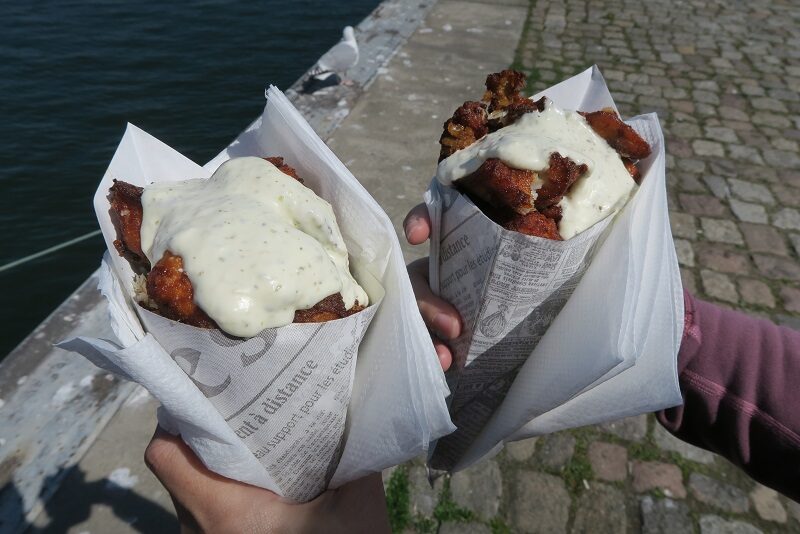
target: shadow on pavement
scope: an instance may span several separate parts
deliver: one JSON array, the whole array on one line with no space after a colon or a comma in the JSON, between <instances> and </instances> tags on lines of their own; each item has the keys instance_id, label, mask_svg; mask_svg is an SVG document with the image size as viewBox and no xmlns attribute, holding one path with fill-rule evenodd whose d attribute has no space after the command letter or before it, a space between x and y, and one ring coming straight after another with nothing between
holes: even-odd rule
<instances>
[{"instance_id":1,"label":"shadow on pavement","mask_svg":"<svg viewBox=\"0 0 800 534\"><path fill-rule=\"evenodd\" d=\"M45 505L47 523L41 526L31 524L23 521L24 508L21 495L14 483L10 481L0 489L0 532L59 533L67 532L72 527L88 520L94 506L99 505L107 506L118 519L128 524L132 530L144 533L177 532L179 528L174 512L136 493L130 489L118 486L106 479L87 481L85 473L78 467L73 467L48 476L42 488L49 488L56 480L63 479L58 486L57 494L48 499Z\"/></svg>"}]
</instances>

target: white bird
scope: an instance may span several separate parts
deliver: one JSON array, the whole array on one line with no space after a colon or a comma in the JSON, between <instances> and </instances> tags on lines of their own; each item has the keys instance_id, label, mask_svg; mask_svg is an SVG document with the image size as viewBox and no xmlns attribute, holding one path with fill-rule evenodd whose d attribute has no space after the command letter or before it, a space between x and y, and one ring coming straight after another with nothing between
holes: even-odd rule
<instances>
[{"instance_id":1,"label":"white bird","mask_svg":"<svg viewBox=\"0 0 800 534\"><path fill-rule=\"evenodd\" d=\"M358 45L354 34L354 30L352 26L346 26L343 31L343 35L342 40L321 56L317 63L318 67L323 71L330 71L338 73L344 73L357 64L359 57Z\"/></svg>"},{"instance_id":2,"label":"white bird","mask_svg":"<svg viewBox=\"0 0 800 534\"><path fill-rule=\"evenodd\" d=\"M315 66L311 70L308 78L303 84L303 92L310 93L325 87L342 83L342 78L337 73L344 75L346 71L357 64L359 57L358 45L354 33L353 27L347 25L343 31L343 39L320 57Z\"/></svg>"}]
</instances>

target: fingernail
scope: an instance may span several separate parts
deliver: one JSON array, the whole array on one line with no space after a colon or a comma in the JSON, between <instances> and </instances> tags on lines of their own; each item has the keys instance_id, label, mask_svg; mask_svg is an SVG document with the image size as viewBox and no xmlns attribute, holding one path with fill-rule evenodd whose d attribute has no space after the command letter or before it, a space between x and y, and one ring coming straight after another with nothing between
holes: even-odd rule
<instances>
[{"instance_id":1,"label":"fingernail","mask_svg":"<svg viewBox=\"0 0 800 534\"><path fill-rule=\"evenodd\" d=\"M416 218L410 218L405 225L404 230L406 238L409 242L411 239L411 235L419 224Z\"/></svg>"},{"instance_id":2,"label":"fingernail","mask_svg":"<svg viewBox=\"0 0 800 534\"><path fill-rule=\"evenodd\" d=\"M433 326L439 336L443 339L451 339L455 337L456 321L448 315L442 312L441 312L433 317Z\"/></svg>"}]
</instances>

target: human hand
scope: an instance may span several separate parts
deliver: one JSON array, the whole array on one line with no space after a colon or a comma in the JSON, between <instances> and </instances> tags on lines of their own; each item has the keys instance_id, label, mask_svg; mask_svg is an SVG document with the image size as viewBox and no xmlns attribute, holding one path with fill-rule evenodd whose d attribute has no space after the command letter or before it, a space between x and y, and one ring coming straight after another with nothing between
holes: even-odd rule
<instances>
[{"instance_id":1,"label":"human hand","mask_svg":"<svg viewBox=\"0 0 800 534\"><path fill-rule=\"evenodd\" d=\"M390 532L384 492L380 473L373 474L324 493L308 503L298 504L284 502L273 492L226 478L209 471L179 436L174 436L158 427L145 452L145 463L169 492L175 506L182 532L302 533L307 532Z\"/></svg>"},{"instance_id":2,"label":"human hand","mask_svg":"<svg viewBox=\"0 0 800 534\"><path fill-rule=\"evenodd\" d=\"M455 339L460 335L462 327L460 314L452 305L435 295L431 290L428 275L429 258L427 257L413 262L407 266L408 271L419 309L424 321L432 333L433 342L442 367L445 371L452 365L453 357L451 350L444 341ZM413 245L421 244L430 238L431 225L427 207L423 204L419 204L410 210L403 223L407 241Z\"/></svg>"}]
</instances>

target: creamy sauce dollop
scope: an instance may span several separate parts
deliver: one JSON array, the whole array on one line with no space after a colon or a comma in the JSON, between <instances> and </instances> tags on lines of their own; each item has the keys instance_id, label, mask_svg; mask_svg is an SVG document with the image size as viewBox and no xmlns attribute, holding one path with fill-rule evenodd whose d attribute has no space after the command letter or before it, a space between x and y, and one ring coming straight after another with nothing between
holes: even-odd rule
<instances>
[{"instance_id":1,"label":"creamy sauce dollop","mask_svg":"<svg viewBox=\"0 0 800 534\"><path fill-rule=\"evenodd\" d=\"M141 229L142 248L153 266L167 250L182 257L184 269L193 285L195 302L227 333L242 337L252 337L265 328L291 324L296 310L310 308L325 297L341 292L347 310L356 302L366 307L369 298L350 273L347 251L331 205L319 197L310 189L280 171L270 162L254 157L228 159L208 180L200 179L153 184L145 188L142 198L143 218Z\"/></svg>"},{"instance_id":2,"label":"creamy sauce dollop","mask_svg":"<svg viewBox=\"0 0 800 534\"><path fill-rule=\"evenodd\" d=\"M563 239L568 239L621 209L630 197L636 185L615 150L589 126L585 118L575 111L561 110L547 99L544 111L524 114L513 124L485 136L465 149L459 150L439 163L436 176L440 183L449 186L455 181L476 171L488 159L496 157L512 168L536 171L548 169L550 153L556 152L588 167L588 172L574 184L559 203L563 216L559 224L559 232ZM540 177L533 182L534 193L543 184Z\"/></svg>"}]
</instances>

